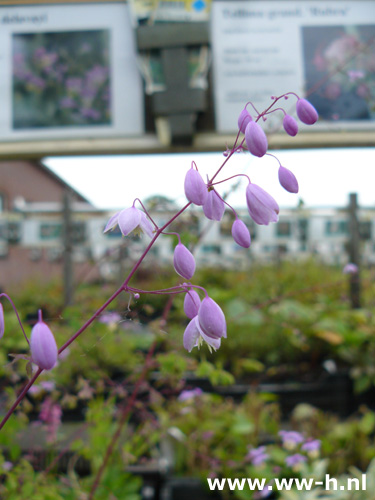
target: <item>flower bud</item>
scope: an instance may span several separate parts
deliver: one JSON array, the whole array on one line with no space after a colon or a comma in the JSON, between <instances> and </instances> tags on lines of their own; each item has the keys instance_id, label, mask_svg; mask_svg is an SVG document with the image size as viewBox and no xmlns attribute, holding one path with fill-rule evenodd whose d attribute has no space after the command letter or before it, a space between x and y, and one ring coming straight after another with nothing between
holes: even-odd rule
<instances>
[{"instance_id":1,"label":"flower bud","mask_svg":"<svg viewBox=\"0 0 375 500\"><path fill-rule=\"evenodd\" d=\"M1 303L0 304L0 338L2 338L4 334L5 330L5 326L4 315L3 307Z\"/></svg>"},{"instance_id":2,"label":"flower bud","mask_svg":"<svg viewBox=\"0 0 375 500\"><path fill-rule=\"evenodd\" d=\"M280 165L278 172L278 176L281 186L289 192L294 193L298 193L299 188L297 179L296 178L292 172L286 168Z\"/></svg>"},{"instance_id":3,"label":"flower bud","mask_svg":"<svg viewBox=\"0 0 375 500\"><path fill-rule=\"evenodd\" d=\"M271 222L277 222L278 220L279 206L272 196L257 185L251 183L247 186L246 193L246 199L249 212L250 215L255 222L260 225L267 225Z\"/></svg>"},{"instance_id":4,"label":"flower bud","mask_svg":"<svg viewBox=\"0 0 375 500\"><path fill-rule=\"evenodd\" d=\"M187 317L191 319L198 315L199 307L200 309L201 302L200 298L198 294L194 289L190 289L186 294L185 296L184 303L184 311Z\"/></svg>"},{"instance_id":5,"label":"flower bud","mask_svg":"<svg viewBox=\"0 0 375 500\"><path fill-rule=\"evenodd\" d=\"M30 345L32 362L36 363L41 369L49 370L53 368L57 361L58 349L52 332L48 326L43 322L41 309L39 311L39 320L33 328L31 334Z\"/></svg>"},{"instance_id":6,"label":"flower bud","mask_svg":"<svg viewBox=\"0 0 375 500\"><path fill-rule=\"evenodd\" d=\"M199 324L203 332L209 337L216 338L226 337L226 322L225 317L223 312L216 302L209 297L205 297L203 300L198 313Z\"/></svg>"},{"instance_id":7,"label":"flower bud","mask_svg":"<svg viewBox=\"0 0 375 500\"><path fill-rule=\"evenodd\" d=\"M191 279L194 274L196 265L194 256L192 254L182 243L177 243L179 244L175 247L174 256L174 267L177 273L181 276L186 279Z\"/></svg>"},{"instance_id":8,"label":"flower bud","mask_svg":"<svg viewBox=\"0 0 375 500\"><path fill-rule=\"evenodd\" d=\"M206 200L203 206L203 211L208 219L213 220L219 221L222 219L225 209L225 205L221 197L217 194L215 190L212 190L208 192Z\"/></svg>"},{"instance_id":9,"label":"flower bud","mask_svg":"<svg viewBox=\"0 0 375 500\"><path fill-rule=\"evenodd\" d=\"M297 115L300 120L307 125L311 125L315 123L318 119L318 114L314 106L310 102L305 99L298 99L296 106Z\"/></svg>"},{"instance_id":10,"label":"flower bud","mask_svg":"<svg viewBox=\"0 0 375 500\"><path fill-rule=\"evenodd\" d=\"M246 127L245 134L245 138L248 150L255 156L261 157L267 152L268 144L267 138L265 133L259 124L254 121L250 121Z\"/></svg>"},{"instance_id":11,"label":"flower bud","mask_svg":"<svg viewBox=\"0 0 375 500\"><path fill-rule=\"evenodd\" d=\"M237 244L245 248L249 248L251 243L251 239L249 230L248 229L242 220L238 219L236 219L233 224L232 226L232 230L231 230L233 238Z\"/></svg>"},{"instance_id":12,"label":"flower bud","mask_svg":"<svg viewBox=\"0 0 375 500\"><path fill-rule=\"evenodd\" d=\"M203 205L205 202L208 194L206 185L198 171L195 168L191 167L188 171L185 177L184 186L185 194L188 200L193 203L197 205Z\"/></svg>"},{"instance_id":13,"label":"flower bud","mask_svg":"<svg viewBox=\"0 0 375 500\"><path fill-rule=\"evenodd\" d=\"M286 114L284 117L283 122L283 127L287 134L294 137L298 132L298 124L296 120L291 116Z\"/></svg>"},{"instance_id":14,"label":"flower bud","mask_svg":"<svg viewBox=\"0 0 375 500\"><path fill-rule=\"evenodd\" d=\"M238 126L239 130L243 133L245 133L246 128L249 122L252 121L252 118L249 112L248 112L246 108L244 108L241 112L238 119Z\"/></svg>"}]
</instances>

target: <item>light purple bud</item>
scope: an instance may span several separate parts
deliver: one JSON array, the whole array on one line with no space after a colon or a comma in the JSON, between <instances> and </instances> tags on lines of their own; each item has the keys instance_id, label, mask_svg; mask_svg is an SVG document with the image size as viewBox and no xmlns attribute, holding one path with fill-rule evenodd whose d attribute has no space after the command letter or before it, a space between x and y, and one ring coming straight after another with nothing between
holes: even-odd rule
<instances>
[{"instance_id":1,"label":"light purple bud","mask_svg":"<svg viewBox=\"0 0 375 500\"><path fill-rule=\"evenodd\" d=\"M5 326L4 315L3 307L1 303L0 304L0 338L2 338L4 334L5 330Z\"/></svg>"},{"instance_id":2,"label":"light purple bud","mask_svg":"<svg viewBox=\"0 0 375 500\"><path fill-rule=\"evenodd\" d=\"M299 188L297 179L296 178L292 172L286 168L280 165L278 172L278 176L281 186L289 192L292 193L298 193Z\"/></svg>"},{"instance_id":3,"label":"light purple bud","mask_svg":"<svg viewBox=\"0 0 375 500\"><path fill-rule=\"evenodd\" d=\"M300 120L307 125L311 125L315 123L318 119L318 114L314 106L310 102L305 99L298 99L296 106L297 115Z\"/></svg>"},{"instance_id":4,"label":"light purple bud","mask_svg":"<svg viewBox=\"0 0 375 500\"><path fill-rule=\"evenodd\" d=\"M184 311L187 317L191 319L198 315L199 307L200 309L201 301L199 295L194 289L190 289L186 294L185 296L184 303Z\"/></svg>"},{"instance_id":5,"label":"light purple bud","mask_svg":"<svg viewBox=\"0 0 375 500\"><path fill-rule=\"evenodd\" d=\"M43 322L41 309L39 311L39 319L35 326L32 329L30 343L31 357L33 362L43 369L48 370L52 369L55 365L57 361L58 351L56 343L52 332L48 326Z\"/></svg>"},{"instance_id":6,"label":"light purple bud","mask_svg":"<svg viewBox=\"0 0 375 500\"><path fill-rule=\"evenodd\" d=\"M254 156L261 157L267 152L268 144L267 138L265 133L259 124L254 121L250 121L246 127L245 134L245 138L248 149Z\"/></svg>"},{"instance_id":7,"label":"light purple bud","mask_svg":"<svg viewBox=\"0 0 375 500\"><path fill-rule=\"evenodd\" d=\"M132 207L125 209L121 211L118 217L118 224L121 231L124 236L129 235L133 230L137 228L141 221L141 211L133 206Z\"/></svg>"},{"instance_id":8,"label":"light purple bud","mask_svg":"<svg viewBox=\"0 0 375 500\"><path fill-rule=\"evenodd\" d=\"M251 183L247 186L246 193L246 197L249 214L256 223L260 225L267 225L271 222L277 222L278 220L279 206L273 197L256 184Z\"/></svg>"},{"instance_id":9,"label":"light purple bud","mask_svg":"<svg viewBox=\"0 0 375 500\"><path fill-rule=\"evenodd\" d=\"M191 252L182 243L178 243L175 248L174 255L174 267L177 273L181 276L186 279L191 279L194 274L196 265L195 263L195 259Z\"/></svg>"},{"instance_id":10,"label":"light purple bud","mask_svg":"<svg viewBox=\"0 0 375 500\"><path fill-rule=\"evenodd\" d=\"M226 338L227 334L226 329L226 322L225 317L223 312L216 302L209 297L205 297L199 309L198 316L199 324L202 330L207 336L218 339L222 337Z\"/></svg>"},{"instance_id":11,"label":"light purple bud","mask_svg":"<svg viewBox=\"0 0 375 500\"><path fill-rule=\"evenodd\" d=\"M185 194L188 200L193 203L197 205L202 205L205 203L208 194L206 185L198 171L192 166L188 171L185 177L184 186Z\"/></svg>"},{"instance_id":12,"label":"light purple bud","mask_svg":"<svg viewBox=\"0 0 375 500\"><path fill-rule=\"evenodd\" d=\"M221 221L225 210L225 205L221 197L217 194L215 190L210 190L212 191L208 191L207 197L205 202L203 206L203 211L207 218L211 220Z\"/></svg>"},{"instance_id":13,"label":"light purple bud","mask_svg":"<svg viewBox=\"0 0 375 500\"><path fill-rule=\"evenodd\" d=\"M246 128L249 122L252 121L252 118L249 112L248 112L246 108L244 108L241 112L238 119L238 126L239 130L243 133L245 133Z\"/></svg>"},{"instance_id":14,"label":"light purple bud","mask_svg":"<svg viewBox=\"0 0 375 500\"><path fill-rule=\"evenodd\" d=\"M287 114L284 116L283 123L283 127L287 134L294 137L298 132L298 124L296 120L291 116Z\"/></svg>"},{"instance_id":15,"label":"light purple bud","mask_svg":"<svg viewBox=\"0 0 375 500\"><path fill-rule=\"evenodd\" d=\"M231 230L233 238L238 245L245 248L249 248L251 243L251 238L250 233L248 229L242 220L238 219L236 219L233 224L232 226L232 230Z\"/></svg>"}]
</instances>

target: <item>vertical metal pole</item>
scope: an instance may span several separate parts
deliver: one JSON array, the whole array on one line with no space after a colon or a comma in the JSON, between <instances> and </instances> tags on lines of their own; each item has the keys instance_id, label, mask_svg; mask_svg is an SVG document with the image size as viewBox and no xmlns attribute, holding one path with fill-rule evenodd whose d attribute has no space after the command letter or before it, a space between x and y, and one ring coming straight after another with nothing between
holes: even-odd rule
<instances>
[{"instance_id":1,"label":"vertical metal pole","mask_svg":"<svg viewBox=\"0 0 375 500\"><path fill-rule=\"evenodd\" d=\"M66 190L63 197L63 274L64 296L64 306L70 305L73 301L73 261L72 257L73 253L72 230L72 195L70 190Z\"/></svg>"},{"instance_id":2,"label":"vertical metal pole","mask_svg":"<svg viewBox=\"0 0 375 500\"><path fill-rule=\"evenodd\" d=\"M351 303L351 307L354 309L361 307L361 289L359 267L360 269L360 237L358 215L358 208L357 193L350 193L349 204L349 261L358 267L358 272L349 274L349 291Z\"/></svg>"}]
</instances>

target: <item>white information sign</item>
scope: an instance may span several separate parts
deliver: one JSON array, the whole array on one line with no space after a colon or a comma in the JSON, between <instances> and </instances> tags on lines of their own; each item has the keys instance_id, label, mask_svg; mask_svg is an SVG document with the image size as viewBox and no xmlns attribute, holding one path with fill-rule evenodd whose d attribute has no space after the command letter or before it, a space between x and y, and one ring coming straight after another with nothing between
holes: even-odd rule
<instances>
[{"instance_id":1,"label":"white information sign","mask_svg":"<svg viewBox=\"0 0 375 500\"><path fill-rule=\"evenodd\" d=\"M251 100L260 112L270 105L270 96L293 91L300 96L307 96L319 111L321 127L331 130L343 128L372 128L375 124L375 1L214 1L212 8L212 36L215 108L217 130L222 133L236 130L238 116L245 103ZM266 123L270 129L275 123L270 119ZM290 97L291 109L296 100Z\"/></svg>"},{"instance_id":2,"label":"white information sign","mask_svg":"<svg viewBox=\"0 0 375 500\"><path fill-rule=\"evenodd\" d=\"M130 136L143 134L143 90L141 78L137 68L135 44L130 20L129 7L125 4L104 4L47 5L0 7L0 141L34 140Z\"/></svg>"}]
</instances>

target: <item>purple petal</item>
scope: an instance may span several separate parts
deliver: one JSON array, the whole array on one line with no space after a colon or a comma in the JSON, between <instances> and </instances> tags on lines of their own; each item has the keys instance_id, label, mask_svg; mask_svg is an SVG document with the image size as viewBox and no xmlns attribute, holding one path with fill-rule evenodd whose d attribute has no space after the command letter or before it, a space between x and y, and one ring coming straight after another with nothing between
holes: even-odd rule
<instances>
[{"instance_id":1,"label":"purple petal","mask_svg":"<svg viewBox=\"0 0 375 500\"><path fill-rule=\"evenodd\" d=\"M318 114L314 106L310 102L305 99L298 99L296 106L297 115L300 120L307 125L311 125L315 123L318 119Z\"/></svg>"},{"instance_id":2,"label":"purple petal","mask_svg":"<svg viewBox=\"0 0 375 500\"><path fill-rule=\"evenodd\" d=\"M53 368L57 361L58 350L53 334L49 327L42 321L38 321L32 330L31 334L30 345L32 361L42 369L49 370Z\"/></svg>"},{"instance_id":3,"label":"purple petal","mask_svg":"<svg viewBox=\"0 0 375 500\"><path fill-rule=\"evenodd\" d=\"M207 218L211 220L221 221L225 210L225 205L221 197L217 194L215 190L212 190L208 192L206 200L203 206L203 211Z\"/></svg>"},{"instance_id":4,"label":"purple petal","mask_svg":"<svg viewBox=\"0 0 375 500\"><path fill-rule=\"evenodd\" d=\"M201 304L201 301L199 295L194 289L190 289L186 294L185 296L184 303L184 311L187 317L191 319L198 315L199 308Z\"/></svg>"},{"instance_id":5,"label":"purple petal","mask_svg":"<svg viewBox=\"0 0 375 500\"><path fill-rule=\"evenodd\" d=\"M205 202L208 194L207 187L198 171L191 167L188 171L185 177L184 186L185 194L188 200L193 203L197 205L203 205Z\"/></svg>"},{"instance_id":6,"label":"purple petal","mask_svg":"<svg viewBox=\"0 0 375 500\"><path fill-rule=\"evenodd\" d=\"M126 236L130 234L135 228L137 228L141 221L141 211L134 207L130 207L120 212L118 219L118 224L123 235Z\"/></svg>"},{"instance_id":7,"label":"purple petal","mask_svg":"<svg viewBox=\"0 0 375 500\"><path fill-rule=\"evenodd\" d=\"M141 226L142 231L146 234L151 238L153 237L154 233L154 228L151 222L143 211L140 211L141 213L140 228Z\"/></svg>"},{"instance_id":8,"label":"purple petal","mask_svg":"<svg viewBox=\"0 0 375 500\"><path fill-rule=\"evenodd\" d=\"M294 193L298 193L299 188L297 179L291 171L282 166L279 167L278 175L279 181L282 187L288 191L289 192Z\"/></svg>"},{"instance_id":9,"label":"purple petal","mask_svg":"<svg viewBox=\"0 0 375 500\"><path fill-rule=\"evenodd\" d=\"M4 315L3 307L1 303L0 304L0 338L2 338L4 334L5 330L5 326Z\"/></svg>"},{"instance_id":10,"label":"purple petal","mask_svg":"<svg viewBox=\"0 0 375 500\"><path fill-rule=\"evenodd\" d=\"M239 130L243 133L245 133L246 127L251 120L252 122L252 118L250 114L245 107L241 112L238 119L238 126Z\"/></svg>"},{"instance_id":11,"label":"purple petal","mask_svg":"<svg viewBox=\"0 0 375 500\"><path fill-rule=\"evenodd\" d=\"M258 123L254 121L250 121L247 126L245 132L245 138L248 149L252 154L258 157L262 157L267 152L268 144L267 138L265 133L261 127Z\"/></svg>"},{"instance_id":12,"label":"purple petal","mask_svg":"<svg viewBox=\"0 0 375 500\"><path fill-rule=\"evenodd\" d=\"M257 224L263 225L267 225L271 222L277 222L278 220L279 206L272 196L257 185L251 183L247 186L246 193L246 197L249 213L250 215Z\"/></svg>"},{"instance_id":13,"label":"purple petal","mask_svg":"<svg viewBox=\"0 0 375 500\"><path fill-rule=\"evenodd\" d=\"M110 218L103 232L105 233L110 230L111 230L117 225L118 221L119 213L120 215L121 211L119 211Z\"/></svg>"},{"instance_id":14,"label":"purple petal","mask_svg":"<svg viewBox=\"0 0 375 500\"><path fill-rule=\"evenodd\" d=\"M242 220L238 219L236 219L233 224L232 227L232 234L233 238L237 244L245 248L249 248L251 243L251 239L250 234L248 229Z\"/></svg>"},{"instance_id":15,"label":"purple petal","mask_svg":"<svg viewBox=\"0 0 375 500\"><path fill-rule=\"evenodd\" d=\"M198 339L200 335L200 333L197 326L197 316L190 321L185 330L183 337L183 345L185 349L189 352L197 345Z\"/></svg>"},{"instance_id":16,"label":"purple petal","mask_svg":"<svg viewBox=\"0 0 375 500\"><path fill-rule=\"evenodd\" d=\"M182 243L178 243L175 249L174 254L174 267L177 273L181 276L186 279L191 279L194 274L196 265L194 257L188 249Z\"/></svg>"},{"instance_id":17,"label":"purple petal","mask_svg":"<svg viewBox=\"0 0 375 500\"><path fill-rule=\"evenodd\" d=\"M205 297L202 302L201 306L200 306L198 315L199 323L203 333L209 337L217 339L222 337L226 337L226 322L225 317L223 312L216 302L209 297Z\"/></svg>"},{"instance_id":18,"label":"purple petal","mask_svg":"<svg viewBox=\"0 0 375 500\"><path fill-rule=\"evenodd\" d=\"M291 116L289 115L285 115L283 121L283 127L287 134L294 137L298 132L298 124L296 120Z\"/></svg>"}]
</instances>

